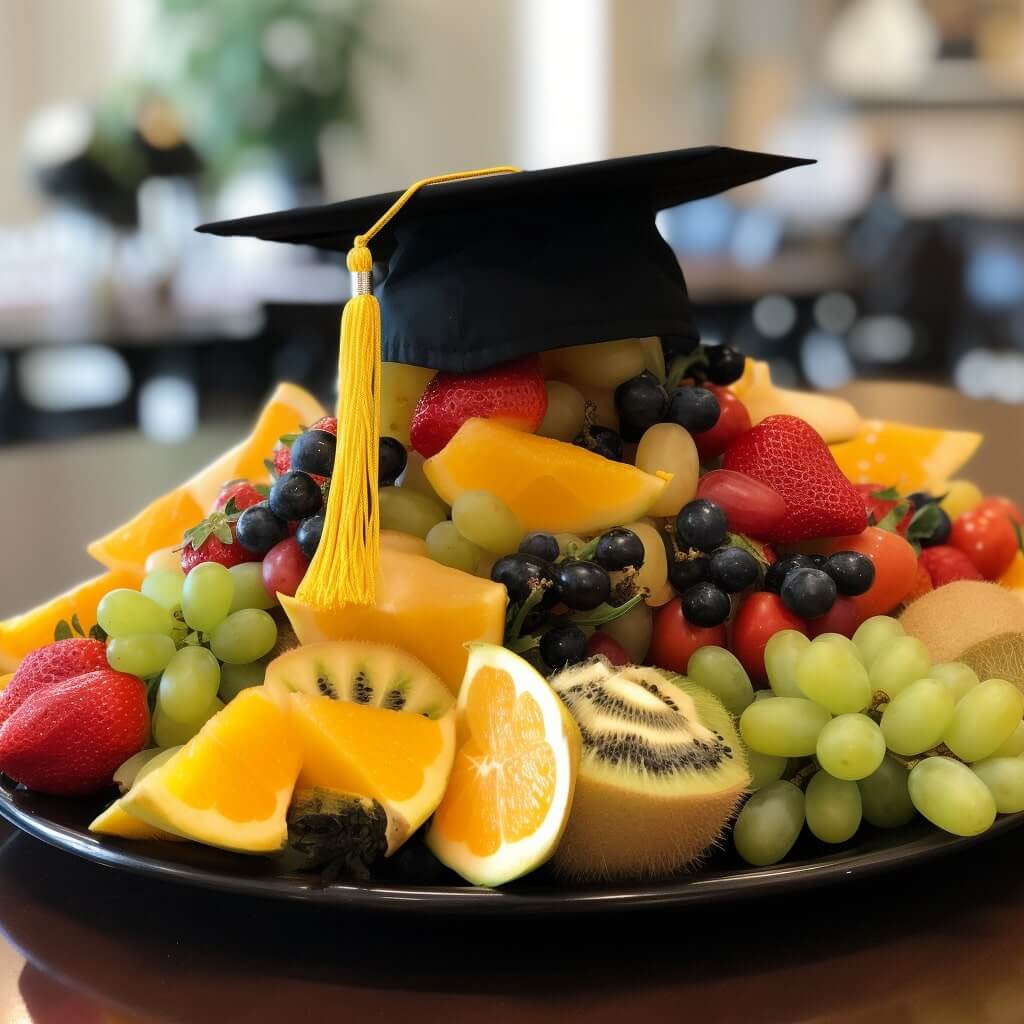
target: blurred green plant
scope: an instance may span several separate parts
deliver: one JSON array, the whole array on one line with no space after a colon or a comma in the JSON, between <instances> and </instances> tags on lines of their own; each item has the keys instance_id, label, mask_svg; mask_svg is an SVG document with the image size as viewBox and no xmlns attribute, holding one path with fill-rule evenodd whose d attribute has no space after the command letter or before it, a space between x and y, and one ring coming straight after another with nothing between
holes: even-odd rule
<instances>
[{"instance_id":1,"label":"blurred green plant","mask_svg":"<svg viewBox=\"0 0 1024 1024\"><path fill-rule=\"evenodd\" d=\"M357 50L369 47L365 29L371 0L185 0L160 0L146 72L155 88L178 108L185 122L186 132L210 172L220 179L229 175L254 151L270 150L293 180L312 183L319 179L319 140L324 127L336 123L359 124L353 79L353 59Z\"/></svg>"}]
</instances>

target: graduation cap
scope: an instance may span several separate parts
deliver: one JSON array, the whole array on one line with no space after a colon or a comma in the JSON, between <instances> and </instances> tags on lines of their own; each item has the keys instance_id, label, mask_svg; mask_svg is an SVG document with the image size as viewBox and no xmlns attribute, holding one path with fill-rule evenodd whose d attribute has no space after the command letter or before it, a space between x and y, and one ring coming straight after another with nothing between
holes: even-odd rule
<instances>
[{"instance_id":1,"label":"graduation cap","mask_svg":"<svg viewBox=\"0 0 1024 1024\"><path fill-rule=\"evenodd\" d=\"M373 602L378 559L377 471L380 362L384 359L455 372L470 372L536 352L587 343L657 335L698 336L679 262L655 226L656 212L814 161L720 147L701 147L535 171L498 167L428 178L401 192L203 225L198 231L225 236L246 236L348 252L347 263L353 278L353 298L344 306L340 347L337 456L321 542L297 596L320 609ZM376 257L385 267L374 297L371 239Z\"/></svg>"}]
</instances>

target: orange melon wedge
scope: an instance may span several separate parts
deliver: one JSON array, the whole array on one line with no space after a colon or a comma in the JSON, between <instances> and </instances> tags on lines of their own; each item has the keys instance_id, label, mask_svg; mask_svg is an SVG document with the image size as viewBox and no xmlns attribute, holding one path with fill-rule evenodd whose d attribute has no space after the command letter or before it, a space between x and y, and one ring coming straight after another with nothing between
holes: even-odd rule
<instances>
[{"instance_id":1,"label":"orange melon wedge","mask_svg":"<svg viewBox=\"0 0 1024 1024\"><path fill-rule=\"evenodd\" d=\"M579 730L559 698L532 666L507 649L489 644L474 644L458 700L458 726L461 743L445 797L435 815L426 839L438 859L475 885L498 886L536 869L553 854L566 826L574 792L581 747Z\"/></svg>"},{"instance_id":2,"label":"orange melon wedge","mask_svg":"<svg viewBox=\"0 0 1024 1024\"><path fill-rule=\"evenodd\" d=\"M516 515L525 529L587 534L642 517L650 509L665 488L665 480L629 465L612 461L576 445L519 431L489 419L474 418L467 420L442 451L424 463L424 472L437 493L450 505L464 492L483 490L500 497Z\"/></svg>"}]
</instances>

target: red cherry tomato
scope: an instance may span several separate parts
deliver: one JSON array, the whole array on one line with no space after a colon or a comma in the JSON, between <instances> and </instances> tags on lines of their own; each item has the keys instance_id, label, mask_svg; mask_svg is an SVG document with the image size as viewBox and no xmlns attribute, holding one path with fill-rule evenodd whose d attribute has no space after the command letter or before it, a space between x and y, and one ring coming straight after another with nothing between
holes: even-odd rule
<instances>
[{"instance_id":1,"label":"red cherry tomato","mask_svg":"<svg viewBox=\"0 0 1024 1024\"><path fill-rule=\"evenodd\" d=\"M985 510L977 509L964 513L953 522L948 543L966 554L986 579L995 580L1005 572L1013 561L1019 548L1017 534L1010 520L1001 511Z\"/></svg>"},{"instance_id":2,"label":"red cherry tomato","mask_svg":"<svg viewBox=\"0 0 1024 1024\"><path fill-rule=\"evenodd\" d=\"M829 539L823 546L824 554L839 551L857 551L870 557L875 567L875 581L867 593L852 598L864 619L891 611L904 600L914 587L918 569L917 556L912 544L896 533L876 527L869 527L859 534Z\"/></svg>"},{"instance_id":3,"label":"red cherry tomato","mask_svg":"<svg viewBox=\"0 0 1024 1024\"><path fill-rule=\"evenodd\" d=\"M719 469L706 474L698 480L697 497L715 502L725 513L731 530L757 537L768 535L786 515L786 502L773 488L744 474L730 470Z\"/></svg>"},{"instance_id":4,"label":"red cherry tomato","mask_svg":"<svg viewBox=\"0 0 1024 1024\"><path fill-rule=\"evenodd\" d=\"M653 665L680 673L685 673L691 656L695 651L704 646L726 646L726 630L724 624L713 627L701 627L693 625L683 615L681 598L677 597L661 607L655 614L649 660Z\"/></svg>"},{"instance_id":5,"label":"red cherry tomato","mask_svg":"<svg viewBox=\"0 0 1024 1024\"><path fill-rule=\"evenodd\" d=\"M711 384L703 385L714 394L718 400L720 409L719 419L711 429L693 435L701 463L706 463L722 454L735 438L750 429L752 425L748 410L741 400L728 388Z\"/></svg>"},{"instance_id":6,"label":"red cherry tomato","mask_svg":"<svg viewBox=\"0 0 1024 1024\"><path fill-rule=\"evenodd\" d=\"M303 554L294 537L289 537L275 545L266 555L262 564L262 578L265 589L272 595L280 593L290 596L294 596L304 576L310 560Z\"/></svg>"},{"instance_id":7,"label":"red cherry tomato","mask_svg":"<svg viewBox=\"0 0 1024 1024\"><path fill-rule=\"evenodd\" d=\"M813 638L825 633L837 633L850 638L862 622L864 618L854 599L840 595L836 599L830 611L824 615L808 621L808 633Z\"/></svg>"},{"instance_id":8,"label":"red cherry tomato","mask_svg":"<svg viewBox=\"0 0 1024 1024\"><path fill-rule=\"evenodd\" d=\"M613 665L629 665L629 657L625 650L619 642L609 635L598 630L593 633L588 641L586 649L587 655L591 657L602 655Z\"/></svg>"},{"instance_id":9,"label":"red cherry tomato","mask_svg":"<svg viewBox=\"0 0 1024 1024\"><path fill-rule=\"evenodd\" d=\"M764 665L764 649L769 639L777 632L787 629L794 629L806 635L808 631L807 624L787 609L777 594L764 591L750 594L741 605L734 621L732 632L732 650L755 686L767 686L767 678Z\"/></svg>"},{"instance_id":10,"label":"red cherry tomato","mask_svg":"<svg viewBox=\"0 0 1024 1024\"><path fill-rule=\"evenodd\" d=\"M1024 514L1017 503L1008 498L995 496L982 500L971 512L994 516L1001 515L1019 524L1024 525Z\"/></svg>"}]
</instances>

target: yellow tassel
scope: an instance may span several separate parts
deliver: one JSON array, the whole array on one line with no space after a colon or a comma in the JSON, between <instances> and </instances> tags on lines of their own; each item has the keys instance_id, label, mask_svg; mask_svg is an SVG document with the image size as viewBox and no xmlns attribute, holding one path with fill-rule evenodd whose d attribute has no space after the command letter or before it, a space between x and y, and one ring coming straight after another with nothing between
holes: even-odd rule
<instances>
[{"instance_id":1,"label":"yellow tassel","mask_svg":"<svg viewBox=\"0 0 1024 1024\"><path fill-rule=\"evenodd\" d=\"M357 236L346 260L354 281L353 296L343 308L340 343L337 414L338 431L335 461L320 543L295 597L301 602L321 611L337 611L347 605L374 605L379 561L379 526L378 475L380 416L381 340L380 306L371 291L372 256L367 244L424 185L517 171L515 167L498 167L432 177L413 184L364 235Z\"/></svg>"}]
</instances>

